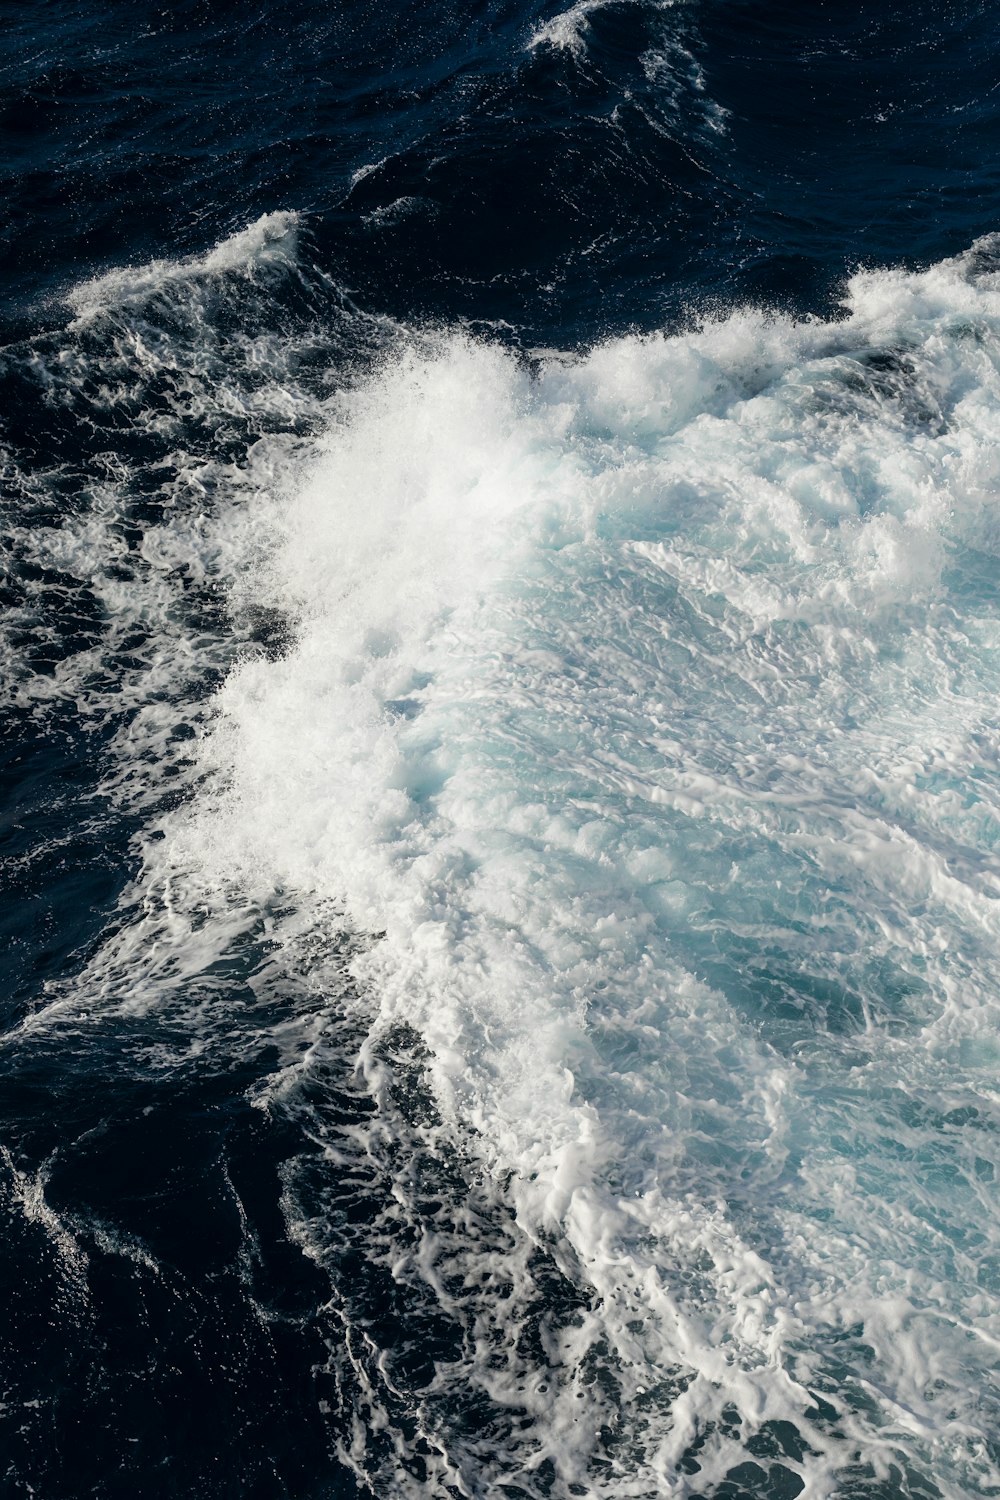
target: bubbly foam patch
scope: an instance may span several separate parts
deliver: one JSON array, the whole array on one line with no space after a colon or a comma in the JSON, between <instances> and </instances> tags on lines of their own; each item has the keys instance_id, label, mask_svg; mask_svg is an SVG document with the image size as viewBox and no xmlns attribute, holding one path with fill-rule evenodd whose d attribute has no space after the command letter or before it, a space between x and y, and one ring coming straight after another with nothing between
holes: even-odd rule
<instances>
[{"instance_id":1,"label":"bubbly foam patch","mask_svg":"<svg viewBox=\"0 0 1000 1500\"><path fill-rule=\"evenodd\" d=\"M531 50L544 45L560 50L566 50L578 57L584 57L586 50L585 35L589 27L589 16L604 7L606 0L579 0L576 4L559 13L535 31L528 44Z\"/></svg>"},{"instance_id":2,"label":"bubbly foam patch","mask_svg":"<svg viewBox=\"0 0 1000 1500\"><path fill-rule=\"evenodd\" d=\"M451 1331L418 1373L397 1371L361 1296L342 1286L331 1304L331 1368L346 1412L362 1410L342 1453L382 1493L514 1484L529 1495L715 1495L725 1480L755 1495L987 1494L996 1483L995 1432L998 923L997 528L1000 296L992 243L921 274L867 273L853 279L844 320L798 325L748 310L685 335L621 339L529 372L508 352L458 336L395 345L369 377L319 399L310 432L295 441L265 432L212 502L213 569L235 618L281 613L287 642L232 666L190 748L189 799L151 826L135 912L82 981L107 1004L157 1009L268 909L269 984L334 985L322 943L346 923L364 938L329 1009L356 1027L357 1080L377 1106L371 1126L340 1133L325 1091L338 1052L318 1028L260 1103L290 1112L328 1155L289 1170L286 1215L301 1246L334 1274L354 1223L336 1183L385 1186L359 1241L411 1309ZM207 648L187 625L178 637L194 658Z\"/></svg>"},{"instance_id":3,"label":"bubbly foam patch","mask_svg":"<svg viewBox=\"0 0 1000 1500\"><path fill-rule=\"evenodd\" d=\"M749 312L685 337L620 340L530 378L506 353L458 339L389 361L376 380L334 403L308 479L274 504L275 551L244 587L296 618L296 643L279 661L251 661L228 678L202 762L225 791L172 823L164 848L177 865L334 900L374 942L354 970L387 1026L404 1023L421 1037L437 1108L501 1182L527 1235L559 1242L566 1271L592 1289L597 1318L582 1340L612 1377L632 1440L607 1457L614 1483L678 1483L684 1464L710 1489L735 1464L734 1443L784 1421L809 1437L781 1462L816 1494L829 1493L853 1446L884 1480L905 1457L956 1496L988 1472L983 1424L996 1396L981 1374L983 1339L997 1336L970 1243L989 1242L996 1108L991 1078L997 963L995 530L998 293L992 276L955 261L920 276L859 276L846 322L797 326ZM532 1433L529 1449L569 1482L585 1454ZM553 1359L546 1410L569 1398L577 1354Z\"/></svg>"},{"instance_id":4,"label":"bubbly foam patch","mask_svg":"<svg viewBox=\"0 0 1000 1500\"><path fill-rule=\"evenodd\" d=\"M237 272L246 275L258 268L274 267L287 268L295 265L299 216L292 212L276 212L263 216L243 230L224 240L203 255L172 260L160 259L141 266L116 269L80 285L70 292L66 299L78 320L86 320L109 308L135 303L142 304L167 292L177 283L204 280L220 273Z\"/></svg>"}]
</instances>

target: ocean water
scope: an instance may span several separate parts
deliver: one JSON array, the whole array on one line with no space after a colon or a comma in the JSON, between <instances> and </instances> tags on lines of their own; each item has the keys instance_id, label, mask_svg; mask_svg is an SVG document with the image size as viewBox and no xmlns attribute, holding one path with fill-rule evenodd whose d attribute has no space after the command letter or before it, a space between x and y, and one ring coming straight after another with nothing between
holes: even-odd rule
<instances>
[{"instance_id":1,"label":"ocean water","mask_svg":"<svg viewBox=\"0 0 1000 1500\"><path fill-rule=\"evenodd\" d=\"M64 1500L963 1500L1000 1494L1000 223L998 19L984 3L794 7L751 0L621 0L368 8L185 1L169 8L27 0L0 21L5 194L0 364L3 943L0 949L0 1496Z\"/></svg>"}]
</instances>

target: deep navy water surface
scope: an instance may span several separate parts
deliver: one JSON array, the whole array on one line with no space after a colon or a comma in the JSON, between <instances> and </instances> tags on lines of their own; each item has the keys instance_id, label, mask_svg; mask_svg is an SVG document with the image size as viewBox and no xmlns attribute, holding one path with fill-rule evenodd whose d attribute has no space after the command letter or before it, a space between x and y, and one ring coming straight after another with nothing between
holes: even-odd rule
<instances>
[{"instance_id":1,"label":"deep navy water surface","mask_svg":"<svg viewBox=\"0 0 1000 1500\"><path fill-rule=\"evenodd\" d=\"M218 521L227 491L309 463L334 394L389 380L379 417L343 417L361 445L412 398L385 373L401 337L435 368L434 341L467 334L470 364L425 418L433 433L493 359L527 383L600 345L773 311L783 329L835 327L852 273L918 276L1000 230L1000 18L984 0L791 4L773 0L584 0L568 11L529 0L318 5L311 0L184 0L168 5L23 0L0 17L3 203L0 392L4 571L0 1011L0 1495L59 1500L591 1495L936 1497L996 1493L997 1431L960 1411L946 1459L913 1416L873 1416L888 1378L860 1379L882 1347L846 1314L802 1422L734 1383L731 1403L697 1408L683 1353L655 1387L629 1386L597 1331L575 1366L586 1441L503 1371L565 1369L608 1298L573 1234L509 1189L519 1158L477 1092L466 1137L451 1129L442 1042L397 1000L374 1026L355 959L392 921L328 888L306 921L292 857L244 909L214 865L202 896L169 898L146 872L219 768L191 749L210 740L218 690L244 664L280 665L299 636L299 603L243 592ZM697 982L728 997L758 1045L784 1062L809 1046L794 1026L839 1038L929 1024L934 977L860 946L836 982L726 903L723 865L757 869L749 832L702 881L717 896L710 918L662 874L656 920ZM874 402L897 401L921 454L939 430L929 404L909 331L857 354L857 422ZM917 1130L997 1129L959 1084L905 1088L902 1065L879 1097ZM525 565L535 654L603 651L602 619L546 637L538 596L559 588ZM585 1114L628 1049L599 1025L592 1055L567 1048ZM767 1151L714 1143L708 1103L679 1193L698 1198L689 1163L750 1174ZM433 770L386 773L386 784L436 807L455 768L445 738ZM980 537L941 607L960 617L965 588L993 598L995 557ZM414 659L413 682L384 688L399 723L417 723L434 669ZM715 607L669 617L691 660L723 621ZM431 519L403 532L423 578L443 550ZM803 691L852 733L870 688L829 708L817 675ZM969 1242L984 1297L1000 1291L997 1247ZM995 836L967 833L972 886L988 879ZM646 415L634 417L606 484L644 452ZM569 729L557 736L525 809L546 800L544 775L573 756ZM657 1449L655 1422L688 1399L687 1435ZM677 1286L680 1305L712 1257L707 1228ZM705 1337L725 1350L752 1346L749 1322L723 1334L724 1309ZM512 1350L478 1301L511 1299ZM618 1197L650 1192L659 1167L634 1186L627 1165L614 1180ZM711 1188L705 1214L739 1214L738 1195ZM474 1069L498 1032L492 1019L466 1048ZM706 381L705 412L723 410L701 363L674 383ZM614 569L596 564L579 586L597 600ZM163 958L182 907L188 956ZM595 445L617 432L611 402L594 418ZM768 1259L764 1219L739 1242ZM558 393L538 419L563 441ZM913 1146L917 1175L953 1168ZM343 483L363 494L366 470L352 457ZM680 693L672 733L683 740L691 701ZM238 237L271 215L241 261ZM635 547L665 545L644 519ZM705 1354L697 1380L726 1384ZM509 396L514 431L530 399ZM248 822L268 820L242 792ZM951 1276L943 1250L929 1281ZM811 930L804 906L786 930ZM774 560L761 542L750 572ZM913 784L941 790L926 767Z\"/></svg>"},{"instance_id":2,"label":"deep navy water surface","mask_svg":"<svg viewBox=\"0 0 1000 1500\"><path fill-rule=\"evenodd\" d=\"M684 48L705 82L665 81L639 60L663 45L663 7L624 2L583 9L586 49L526 45L555 11L510 5L320 8L310 5L21 6L5 20L4 124L6 317L35 326L53 292L107 266L196 251L261 212L292 208L305 212L321 263L369 308L407 317L509 321L519 337L567 346L635 326L656 327L693 306L759 300L801 311L827 311L855 265L936 261L995 229L997 57L993 14L986 5L931 6L706 4L671 8L667 50ZM712 105L727 113L724 133L704 128Z\"/></svg>"}]
</instances>

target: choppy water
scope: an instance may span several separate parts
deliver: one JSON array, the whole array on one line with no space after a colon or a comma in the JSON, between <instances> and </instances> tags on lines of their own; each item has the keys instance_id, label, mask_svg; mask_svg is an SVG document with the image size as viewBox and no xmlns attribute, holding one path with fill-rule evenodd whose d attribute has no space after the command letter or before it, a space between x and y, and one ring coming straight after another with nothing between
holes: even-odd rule
<instances>
[{"instance_id":1,"label":"choppy water","mask_svg":"<svg viewBox=\"0 0 1000 1500\"><path fill-rule=\"evenodd\" d=\"M1000 238L994 15L982 4L909 8L584 2L569 9L179 5L166 12L28 4L6 22L3 402L3 851L0 1138L0 1493L16 1496L430 1500L434 1497L963 1500L999 1486L1000 899Z\"/></svg>"}]
</instances>

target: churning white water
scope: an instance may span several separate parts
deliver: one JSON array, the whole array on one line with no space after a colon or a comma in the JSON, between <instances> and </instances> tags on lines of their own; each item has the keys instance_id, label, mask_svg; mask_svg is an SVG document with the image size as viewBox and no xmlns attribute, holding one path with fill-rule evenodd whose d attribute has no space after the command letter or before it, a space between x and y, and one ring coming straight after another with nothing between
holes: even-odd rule
<instances>
[{"instance_id":1,"label":"churning white water","mask_svg":"<svg viewBox=\"0 0 1000 1500\"><path fill-rule=\"evenodd\" d=\"M986 242L924 273L866 272L851 280L843 321L796 323L747 309L688 333L611 341L576 359L541 354L533 364L457 333L394 334L368 373L317 396L296 389L279 348L261 345L253 402L309 412L299 435L263 431L246 465L179 461L183 496L147 533L134 588L100 580L117 491L46 542L99 593L111 618L155 624L137 715L120 734L108 785L136 807L160 785L184 683L217 669L224 682L189 713L179 806L150 812L141 871L115 934L78 984L28 1025L115 1004L155 1011L268 909L269 977L324 971L323 935L356 934L337 1004L359 1017L359 1076L379 1096L379 1037L413 1037L434 1119L415 1134L460 1165L469 1201L394 1261L391 1213L371 1232L402 1286L420 1286L461 1329L456 1353L424 1382L414 1433L396 1433L380 1471L385 1494L486 1493L500 1481L527 1495L708 1496L729 1476L734 1492L819 1496L984 1495L1000 1482L997 1375L1000 876L998 489L1000 482L1000 274ZM106 281L77 297L78 320L114 317L131 330L150 295L183 306L192 402L219 389L201 319L218 279L294 272L294 225L281 219L200 261ZM332 1356L366 1369L365 1404L348 1460L371 1478L368 1448L393 1396L390 1363L353 1354L357 1329ZM194 628L171 601L185 568L224 596L235 634ZM291 1108L325 1057L320 1020L261 1106ZM300 1212L289 1180L288 1224L309 1255L333 1258L341 1229ZM488 1451L457 1417L464 1390L510 1418ZM283 648L264 654L241 645L240 622L264 613L284 621ZM546 1309L538 1254L576 1291L570 1312ZM390 1188L402 1222L415 1188L403 1162Z\"/></svg>"}]
</instances>

